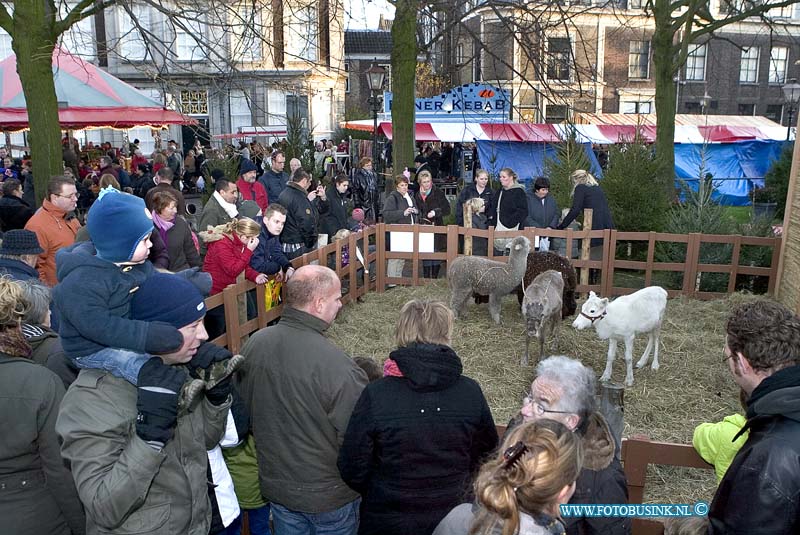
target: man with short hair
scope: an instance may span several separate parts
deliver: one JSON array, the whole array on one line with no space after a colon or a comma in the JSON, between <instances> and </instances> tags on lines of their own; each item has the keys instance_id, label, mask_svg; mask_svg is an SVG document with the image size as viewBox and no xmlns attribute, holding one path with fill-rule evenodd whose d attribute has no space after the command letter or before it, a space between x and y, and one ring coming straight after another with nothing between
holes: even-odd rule
<instances>
[{"instance_id":1,"label":"man with short hair","mask_svg":"<svg viewBox=\"0 0 800 535\"><path fill-rule=\"evenodd\" d=\"M35 268L39 256L43 251L34 232L22 229L16 229L5 232L0 249L0 276L8 276L15 280L39 279L39 274Z\"/></svg>"},{"instance_id":2,"label":"man with short hair","mask_svg":"<svg viewBox=\"0 0 800 535\"><path fill-rule=\"evenodd\" d=\"M258 272L268 275L276 275L276 280L280 282L291 277L294 271L288 258L283 250L279 239L285 224L287 211L283 206L277 203L271 203L264 213L258 245L251 256L250 266Z\"/></svg>"},{"instance_id":3,"label":"man with short hair","mask_svg":"<svg viewBox=\"0 0 800 535\"><path fill-rule=\"evenodd\" d=\"M57 251L74 243L76 234L81 225L73 213L77 205L78 197L77 189L74 180L61 176L55 176L48 182L47 195L41 206L25 225L25 229L35 232L39 243L43 250L37 263L37 268L44 283L53 288L57 283L55 256Z\"/></svg>"},{"instance_id":4,"label":"man with short hair","mask_svg":"<svg viewBox=\"0 0 800 535\"><path fill-rule=\"evenodd\" d=\"M185 414L178 416L178 383L167 389L139 381L138 387L104 370L83 368L63 399L55 428L62 441L61 456L68 462L86 512L88 533L177 533L189 535L208 535L211 524L211 509L208 492L207 451L216 447L224 432L231 400L230 376L207 389L204 396L192 403ZM131 316L136 320L169 323L183 335L183 345L175 352L159 356L169 366L186 365L193 374L208 361L227 351L206 341L208 337L203 325L205 310L203 297L194 285L181 277L169 274L154 274L138 289L131 302Z\"/></svg>"},{"instance_id":5,"label":"man with short hair","mask_svg":"<svg viewBox=\"0 0 800 535\"><path fill-rule=\"evenodd\" d=\"M328 212L329 208L324 187L320 184L315 191L308 193L308 189L312 182L310 175L300 168L293 175L288 187L283 191L278 199L278 203L285 207L287 211L286 222L280 238L284 252L290 260L316 248L318 233L319 215Z\"/></svg>"},{"instance_id":6,"label":"man with short hair","mask_svg":"<svg viewBox=\"0 0 800 535\"><path fill-rule=\"evenodd\" d=\"M766 300L759 300L740 305L731 312L726 327L725 362L737 385L748 394L746 423L737 436L749 431L749 437L737 454L719 485L709 511L709 534L728 533L767 534L771 535L800 533L800 365L800 318L782 305Z\"/></svg>"},{"instance_id":7,"label":"man with short hair","mask_svg":"<svg viewBox=\"0 0 800 535\"><path fill-rule=\"evenodd\" d=\"M267 171L259 178L259 182L264 186L267 193L268 202L277 202L281 193L286 187L290 177L284 172L284 168L286 160L285 154L279 150L273 153L271 160L271 169Z\"/></svg>"},{"instance_id":8,"label":"man with short hair","mask_svg":"<svg viewBox=\"0 0 800 535\"><path fill-rule=\"evenodd\" d=\"M178 211L178 215L183 217L187 216L185 199L181 191L173 186L173 181L174 175L172 171L169 167L161 167L154 178L155 186L147 190L144 199L148 210L153 211L153 201L155 194L161 191L167 191L177 199L176 207Z\"/></svg>"},{"instance_id":9,"label":"man with short hair","mask_svg":"<svg viewBox=\"0 0 800 535\"><path fill-rule=\"evenodd\" d=\"M214 187L215 191L204 206L201 218L198 225L198 231L206 231L210 227L226 224L238 216L238 208L239 196L237 184L224 178L220 178L215 181Z\"/></svg>"},{"instance_id":10,"label":"man with short hair","mask_svg":"<svg viewBox=\"0 0 800 535\"><path fill-rule=\"evenodd\" d=\"M166 150L167 162L167 167L173 172L173 176L177 177L181 176L181 169L182 161L176 151L171 142Z\"/></svg>"},{"instance_id":11,"label":"man with short hair","mask_svg":"<svg viewBox=\"0 0 800 535\"><path fill-rule=\"evenodd\" d=\"M536 368L536 375L529 394L524 398L521 413L509 423L509 429L523 422L545 419L557 420L579 435L583 444L584 460L570 504L595 504L599 503L628 504L627 481L621 466L619 448L606 420L597 409L595 400L596 382L594 371L577 360L562 356L551 356L539 363ZM631 531L631 518L576 516L564 519L567 535L575 535L582 533L601 533L609 535L629 535Z\"/></svg>"},{"instance_id":12,"label":"man with short hair","mask_svg":"<svg viewBox=\"0 0 800 535\"><path fill-rule=\"evenodd\" d=\"M275 532L283 534L324 533L331 535L356 535L360 497L343 482L337 467L337 458L352 410L367 382L367 377L351 358L324 336L341 307L341 284L334 272L325 266L309 265L298 269L286 284L285 305L280 323L257 331L248 341L243 350L246 360L240 372L240 392L251 413L251 424L257 448L259 478L262 496L271 502Z\"/></svg>"},{"instance_id":13,"label":"man with short hair","mask_svg":"<svg viewBox=\"0 0 800 535\"><path fill-rule=\"evenodd\" d=\"M7 179L2 184L2 196L0 199L0 231L5 232L15 229L22 229L30 218L32 217L34 212L30 205L23 198L23 189L20 181L15 179Z\"/></svg>"},{"instance_id":14,"label":"man with short hair","mask_svg":"<svg viewBox=\"0 0 800 535\"><path fill-rule=\"evenodd\" d=\"M106 155L107 156L101 156L99 162L99 168L100 166L99 175L101 176L104 174L111 174L119 183L119 174L117 170L113 167L113 161L111 157Z\"/></svg>"}]
</instances>

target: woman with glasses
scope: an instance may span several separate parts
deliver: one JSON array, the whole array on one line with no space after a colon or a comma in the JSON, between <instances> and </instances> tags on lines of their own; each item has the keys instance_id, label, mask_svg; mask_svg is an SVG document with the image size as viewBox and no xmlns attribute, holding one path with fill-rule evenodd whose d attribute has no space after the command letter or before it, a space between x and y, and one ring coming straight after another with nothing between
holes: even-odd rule
<instances>
[{"instance_id":1,"label":"woman with glasses","mask_svg":"<svg viewBox=\"0 0 800 535\"><path fill-rule=\"evenodd\" d=\"M597 410L595 401L596 381L593 370L583 365L580 361L563 356L552 356L539 363L531 389L524 397L521 411L508 425L507 437L520 423L554 420L563 424L577 435L583 446L584 460L570 504L627 503L628 499L626 479L619 460L619 445L602 414ZM567 534L590 533L602 533L612 535L631 534L630 518L605 518L571 517L565 520Z\"/></svg>"},{"instance_id":2,"label":"woman with glasses","mask_svg":"<svg viewBox=\"0 0 800 535\"><path fill-rule=\"evenodd\" d=\"M496 447L497 435L489 407L477 382L462 375L462 362L450 346L454 315L443 302L414 300L403 305L396 329L397 346L384 365L384 377L366 387L354 409L339 454L338 466L343 480L362 496L359 534L402 535L430 535L442 518L468 495L473 476L480 464Z\"/></svg>"},{"instance_id":3,"label":"woman with glasses","mask_svg":"<svg viewBox=\"0 0 800 535\"><path fill-rule=\"evenodd\" d=\"M565 526L560 518L560 505L568 503L576 487L576 480L581 469L583 454L581 440L562 423L550 419L523 424L509 433L498 454L481 468L475 484L476 504L464 503L453 509L434 531L434 535L465 535L469 534L504 535L560 535L565 533Z\"/></svg>"}]
</instances>

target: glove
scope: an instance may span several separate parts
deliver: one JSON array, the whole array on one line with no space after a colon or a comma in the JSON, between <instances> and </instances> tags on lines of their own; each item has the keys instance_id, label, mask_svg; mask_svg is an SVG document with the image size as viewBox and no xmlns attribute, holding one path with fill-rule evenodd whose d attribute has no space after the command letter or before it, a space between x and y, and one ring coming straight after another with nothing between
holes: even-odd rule
<instances>
[{"instance_id":1,"label":"glove","mask_svg":"<svg viewBox=\"0 0 800 535\"><path fill-rule=\"evenodd\" d=\"M223 361L231 358L233 354L225 348L209 342L204 342L198 349L196 353L187 365L193 377L198 377L197 370L201 368L209 368L215 362Z\"/></svg>"},{"instance_id":2,"label":"glove","mask_svg":"<svg viewBox=\"0 0 800 535\"><path fill-rule=\"evenodd\" d=\"M178 394L156 392L139 388L138 392L137 405L136 434L147 443L160 449L173 437L177 421L178 403Z\"/></svg>"},{"instance_id":3,"label":"glove","mask_svg":"<svg viewBox=\"0 0 800 535\"><path fill-rule=\"evenodd\" d=\"M206 391L206 397L210 403L216 406L222 405L228 398L231 393L232 385L232 375L227 375L224 379L220 380L216 385Z\"/></svg>"},{"instance_id":4,"label":"glove","mask_svg":"<svg viewBox=\"0 0 800 535\"><path fill-rule=\"evenodd\" d=\"M178 329L169 324L161 322L151 322L147 330L147 334L145 342L145 352L151 354L163 354L178 350L183 344L183 336Z\"/></svg>"}]
</instances>

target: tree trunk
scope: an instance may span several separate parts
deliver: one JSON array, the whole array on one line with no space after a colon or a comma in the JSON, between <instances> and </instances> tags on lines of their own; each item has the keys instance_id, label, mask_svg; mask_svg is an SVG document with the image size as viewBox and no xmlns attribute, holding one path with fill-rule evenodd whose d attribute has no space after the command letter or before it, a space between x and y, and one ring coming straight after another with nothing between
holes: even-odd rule
<instances>
[{"instance_id":1,"label":"tree trunk","mask_svg":"<svg viewBox=\"0 0 800 535\"><path fill-rule=\"evenodd\" d=\"M393 44L391 53L393 94L392 115L392 149L395 174L400 174L405 166L412 170L415 151L415 85L416 59L418 51L416 34L417 20L417 4L409 0L397 0L395 14L391 32Z\"/></svg>"},{"instance_id":2,"label":"tree trunk","mask_svg":"<svg viewBox=\"0 0 800 535\"><path fill-rule=\"evenodd\" d=\"M676 87L673 77L675 73L675 63L674 34L671 28L672 18L668 0L656 0L653 12L655 23L655 29L652 41L656 91L655 102L657 117L656 154L663 159L666 174L674 180L675 173L674 166L674 144L676 99L677 95Z\"/></svg>"},{"instance_id":3,"label":"tree trunk","mask_svg":"<svg viewBox=\"0 0 800 535\"><path fill-rule=\"evenodd\" d=\"M25 61L17 61L17 70L27 105L30 132L29 139L37 205L40 205L45 195L48 181L52 175L59 175L63 173L61 138L61 131L58 118L58 105L53 75L52 60L55 40L50 27L45 23L53 17L46 13L43 2L26 2L24 7L17 1L17 9L14 15L16 27L25 29L16 31L13 36L12 46L17 58L25 58Z\"/></svg>"}]
</instances>

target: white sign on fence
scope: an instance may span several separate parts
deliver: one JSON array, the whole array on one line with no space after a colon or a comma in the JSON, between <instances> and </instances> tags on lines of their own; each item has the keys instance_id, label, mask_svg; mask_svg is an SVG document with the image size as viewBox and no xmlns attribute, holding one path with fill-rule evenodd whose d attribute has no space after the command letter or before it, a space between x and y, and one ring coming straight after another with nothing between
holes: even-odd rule
<instances>
[{"instance_id":1,"label":"white sign on fence","mask_svg":"<svg viewBox=\"0 0 800 535\"><path fill-rule=\"evenodd\" d=\"M393 252L414 252L413 243L414 232L390 232L390 250ZM418 251L422 253L434 253L434 233L425 233L419 232L419 247Z\"/></svg>"}]
</instances>

